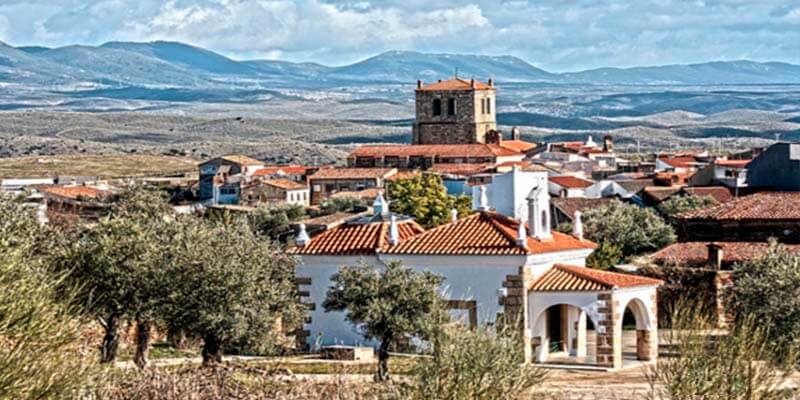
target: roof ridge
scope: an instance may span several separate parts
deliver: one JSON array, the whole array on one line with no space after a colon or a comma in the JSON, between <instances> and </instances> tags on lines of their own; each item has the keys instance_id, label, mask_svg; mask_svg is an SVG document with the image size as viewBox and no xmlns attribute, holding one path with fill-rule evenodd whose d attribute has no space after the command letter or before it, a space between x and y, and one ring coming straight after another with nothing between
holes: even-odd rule
<instances>
[{"instance_id":1,"label":"roof ridge","mask_svg":"<svg viewBox=\"0 0 800 400\"><path fill-rule=\"evenodd\" d=\"M552 267L562 271L568 273L575 275L584 279L586 279L598 284L612 288L617 288L617 285L610 284L590 274L580 273L583 272L578 270L581 268L586 269L589 267L583 267L575 266L564 264L556 264Z\"/></svg>"}]
</instances>

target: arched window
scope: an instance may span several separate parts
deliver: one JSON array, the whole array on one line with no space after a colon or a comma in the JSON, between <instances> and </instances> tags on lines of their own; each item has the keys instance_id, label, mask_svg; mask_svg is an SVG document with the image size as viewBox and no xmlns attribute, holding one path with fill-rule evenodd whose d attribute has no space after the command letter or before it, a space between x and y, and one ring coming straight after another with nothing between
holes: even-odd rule
<instances>
[{"instance_id":1,"label":"arched window","mask_svg":"<svg viewBox=\"0 0 800 400\"><path fill-rule=\"evenodd\" d=\"M448 115L450 116L454 116L456 113L456 103L455 99L451 98L449 99L448 100Z\"/></svg>"},{"instance_id":2,"label":"arched window","mask_svg":"<svg viewBox=\"0 0 800 400\"><path fill-rule=\"evenodd\" d=\"M433 115L436 116L440 116L442 112L442 107L441 100L439 99L434 99L433 104Z\"/></svg>"},{"instance_id":3,"label":"arched window","mask_svg":"<svg viewBox=\"0 0 800 400\"><path fill-rule=\"evenodd\" d=\"M489 98L486 99L486 104L487 114L491 114L491 99Z\"/></svg>"},{"instance_id":4,"label":"arched window","mask_svg":"<svg viewBox=\"0 0 800 400\"><path fill-rule=\"evenodd\" d=\"M544 209L541 214L541 220L542 232L548 232L549 228L548 218L546 209L545 211Z\"/></svg>"}]
</instances>

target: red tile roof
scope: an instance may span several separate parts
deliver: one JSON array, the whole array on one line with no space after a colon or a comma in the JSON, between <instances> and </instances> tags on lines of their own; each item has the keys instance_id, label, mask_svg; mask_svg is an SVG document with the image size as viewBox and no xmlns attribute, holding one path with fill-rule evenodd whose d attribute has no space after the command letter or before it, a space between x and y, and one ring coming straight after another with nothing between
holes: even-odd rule
<instances>
[{"instance_id":1,"label":"red tile roof","mask_svg":"<svg viewBox=\"0 0 800 400\"><path fill-rule=\"evenodd\" d=\"M735 168L746 168L748 164L753 160L715 160L714 164L719 166Z\"/></svg>"},{"instance_id":2,"label":"red tile roof","mask_svg":"<svg viewBox=\"0 0 800 400\"><path fill-rule=\"evenodd\" d=\"M557 264L530 285L529 290L534 291L598 291L640 286L654 286L661 285L664 281L637 275L625 274L599 270L576 266Z\"/></svg>"},{"instance_id":3,"label":"red tile roof","mask_svg":"<svg viewBox=\"0 0 800 400\"><path fill-rule=\"evenodd\" d=\"M728 188L720 186L713 186L711 187L686 187L681 190L685 193L696 196L705 196L713 198L717 203L723 203L733 199L733 196Z\"/></svg>"},{"instance_id":4,"label":"red tile roof","mask_svg":"<svg viewBox=\"0 0 800 400\"><path fill-rule=\"evenodd\" d=\"M243 165L263 165L263 162L246 156L233 154L234 155L226 155L219 158L238 164Z\"/></svg>"},{"instance_id":5,"label":"red tile roof","mask_svg":"<svg viewBox=\"0 0 800 400\"><path fill-rule=\"evenodd\" d=\"M762 192L742 197L740 197L718 205L698 210L693 210L681 214L676 217L685 220L714 220L719 221L732 220L800 220L800 192Z\"/></svg>"},{"instance_id":6,"label":"red tile roof","mask_svg":"<svg viewBox=\"0 0 800 400\"><path fill-rule=\"evenodd\" d=\"M708 247L711 242L683 242L670 245L648 256L655 262L661 265L671 266L692 267L705 267L708 263ZM715 242L723 250L723 264L727 265L756 259L766 254L770 244L766 242ZM789 251L793 253L800 253L800 245L783 245Z\"/></svg>"},{"instance_id":7,"label":"red tile roof","mask_svg":"<svg viewBox=\"0 0 800 400\"><path fill-rule=\"evenodd\" d=\"M276 187L281 189L288 190L295 190L308 189L308 186L288 179L276 178L278 179L271 179L262 181L262 183L268 185Z\"/></svg>"},{"instance_id":8,"label":"red tile roof","mask_svg":"<svg viewBox=\"0 0 800 400\"><path fill-rule=\"evenodd\" d=\"M374 254L388 246L390 222L359 223L351 221L323 232L311 239L310 243L304 246L294 246L287 251L291 254L304 255L365 255ZM397 221L399 237L401 244L406 240L424 231L422 227L412 220Z\"/></svg>"},{"instance_id":9,"label":"red tile roof","mask_svg":"<svg viewBox=\"0 0 800 400\"><path fill-rule=\"evenodd\" d=\"M280 173L292 175L301 175L305 174L307 170L313 167L309 167L297 165L286 165L284 166L267 166L254 172L252 176L262 176L279 174Z\"/></svg>"},{"instance_id":10,"label":"red tile roof","mask_svg":"<svg viewBox=\"0 0 800 400\"><path fill-rule=\"evenodd\" d=\"M446 80L424 85L416 90L421 91L430 91L453 90L495 90L494 87L482 82L475 80L468 80L457 78Z\"/></svg>"},{"instance_id":11,"label":"red tile roof","mask_svg":"<svg viewBox=\"0 0 800 400\"><path fill-rule=\"evenodd\" d=\"M596 244L557 232L552 232L553 240L543 241L528 237L525 246L517 246L516 239L518 222L501 214L493 212L479 212L452 222L431 229L397 245L383 251L388 254L449 255L524 255L583 249L594 249Z\"/></svg>"},{"instance_id":12,"label":"red tile roof","mask_svg":"<svg viewBox=\"0 0 800 400\"><path fill-rule=\"evenodd\" d=\"M558 185L565 188L585 188L590 186L594 184L595 182L577 177L573 176L566 175L562 176L552 176L548 178L550 182Z\"/></svg>"},{"instance_id":13,"label":"red tile roof","mask_svg":"<svg viewBox=\"0 0 800 400\"><path fill-rule=\"evenodd\" d=\"M42 191L48 194L64 198L76 200L80 198L95 199L108 196L110 192L93 187L87 186L50 186L42 188Z\"/></svg>"},{"instance_id":14,"label":"red tile roof","mask_svg":"<svg viewBox=\"0 0 800 400\"><path fill-rule=\"evenodd\" d=\"M520 140L503 140L500 142L500 146L516 151L521 152L526 152L533 149L537 147L536 143L532 143Z\"/></svg>"},{"instance_id":15,"label":"red tile roof","mask_svg":"<svg viewBox=\"0 0 800 400\"><path fill-rule=\"evenodd\" d=\"M443 145L371 145L361 146L357 148L350 153L349 157L429 157L462 158L516 156L522 154L521 152L493 144L447 144Z\"/></svg>"},{"instance_id":16,"label":"red tile roof","mask_svg":"<svg viewBox=\"0 0 800 400\"><path fill-rule=\"evenodd\" d=\"M695 157L691 156L659 156L659 160L665 163L674 168L689 168L696 167L698 163Z\"/></svg>"},{"instance_id":17,"label":"red tile roof","mask_svg":"<svg viewBox=\"0 0 800 400\"><path fill-rule=\"evenodd\" d=\"M386 178L397 173L397 170L393 168L322 168L309 177L309 180L322 179L371 179Z\"/></svg>"},{"instance_id":18,"label":"red tile roof","mask_svg":"<svg viewBox=\"0 0 800 400\"><path fill-rule=\"evenodd\" d=\"M483 163L478 164L466 163L436 163L427 171L443 174L462 175L466 176L478 174L486 172L492 168L493 164Z\"/></svg>"},{"instance_id":19,"label":"red tile roof","mask_svg":"<svg viewBox=\"0 0 800 400\"><path fill-rule=\"evenodd\" d=\"M615 198L581 198L576 197L572 198L552 198L551 203L553 207L559 210L569 218L572 219L576 211L585 212L589 210L607 205L616 200Z\"/></svg>"}]
</instances>

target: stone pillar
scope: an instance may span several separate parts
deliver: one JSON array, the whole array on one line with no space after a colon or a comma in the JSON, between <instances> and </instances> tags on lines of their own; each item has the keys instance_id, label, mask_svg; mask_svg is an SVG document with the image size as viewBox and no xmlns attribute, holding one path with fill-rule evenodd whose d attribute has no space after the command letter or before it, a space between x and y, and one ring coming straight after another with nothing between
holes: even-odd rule
<instances>
[{"instance_id":1,"label":"stone pillar","mask_svg":"<svg viewBox=\"0 0 800 400\"><path fill-rule=\"evenodd\" d=\"M734 284L732 271L718 271L715 277L714 282L716 294L715 298L716 304L717 326L721 328L724 328L729 326L733 320L733 311L731 308L730 302L732 293L731 292Z\"/></svg>"},{"instance_id":2,"label":"stone pillar","mask_svg":"<svg viewBox=\"0 0 800 400\"><path fill-rule=\"evenodd\" d=\"M602 303L598 309L598 318L596 330L596 361L599 366L611 369L621 368L622 362L621 319L621 312L618 301L614 300L612 293L599 293L597 301Z\"/></svg>"},{"instance_id":3,"label":"stone pillar","mask_svg":"<svg viewBox=\"0 0 800 400\"><path fill-rule=\"evenodd\" d=\"M576 357L586 357L587 353L587 337L586 333L587 325L587 315L585 311L579 309L579 314L578 319L575 323L576 336L575 345L575 353Z\"/></svg>"},{"instance_id":4,"label":"stone pillar","mask_svg":"<svg viewBox=\"0 0 800 400\"><path fill-rule=\"evenodd\" d=\"M499 305L503 306L504 312L498 316L497 327L501 328L506 324L512 324L517 331L521 338L523 343L524 359L526 363L532 362L533 357L532 346L531 329L528 319L528 300L527 285L533 279L524 266L519 268L519 275L507 275L505 280L502 284L506 289L506 295L499 299Z\"/></svg>"},{"instance_id":5,"label":"stone pillar","mask_svg":"<svg viewBox=\"0 0 800 400\"><path fill-rule=\"evenodd\" d=\"M637 330L637 340L636 344L637 348L637 359L641 361L655 361L657 358L657 330L647 331L649 330Z\"/></svg>"}]
</instances>

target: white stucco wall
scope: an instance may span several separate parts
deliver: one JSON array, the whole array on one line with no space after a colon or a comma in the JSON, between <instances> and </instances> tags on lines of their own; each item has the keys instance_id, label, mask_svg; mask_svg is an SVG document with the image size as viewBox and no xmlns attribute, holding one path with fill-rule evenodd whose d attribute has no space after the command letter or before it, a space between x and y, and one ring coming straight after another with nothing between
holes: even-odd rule
<instances>
[{"instance_id":1,"label":"white stucco wall","mask_svg":"<svg viewBox=\"0 0 800 400\"><path fill-rule=\"evenodd\" d=\"M489 207L504 215L517 219L527 220L528 207L526 198L533 188L537 187L542 182L547 182L547 172L537 171L523 171L519 168L515 168L510 172L493 176L491 184L486 185L486 192ZM475 185L472 189L473 209L478 209L480 200L480 187Z\"/></svg>"}]
</instances>

